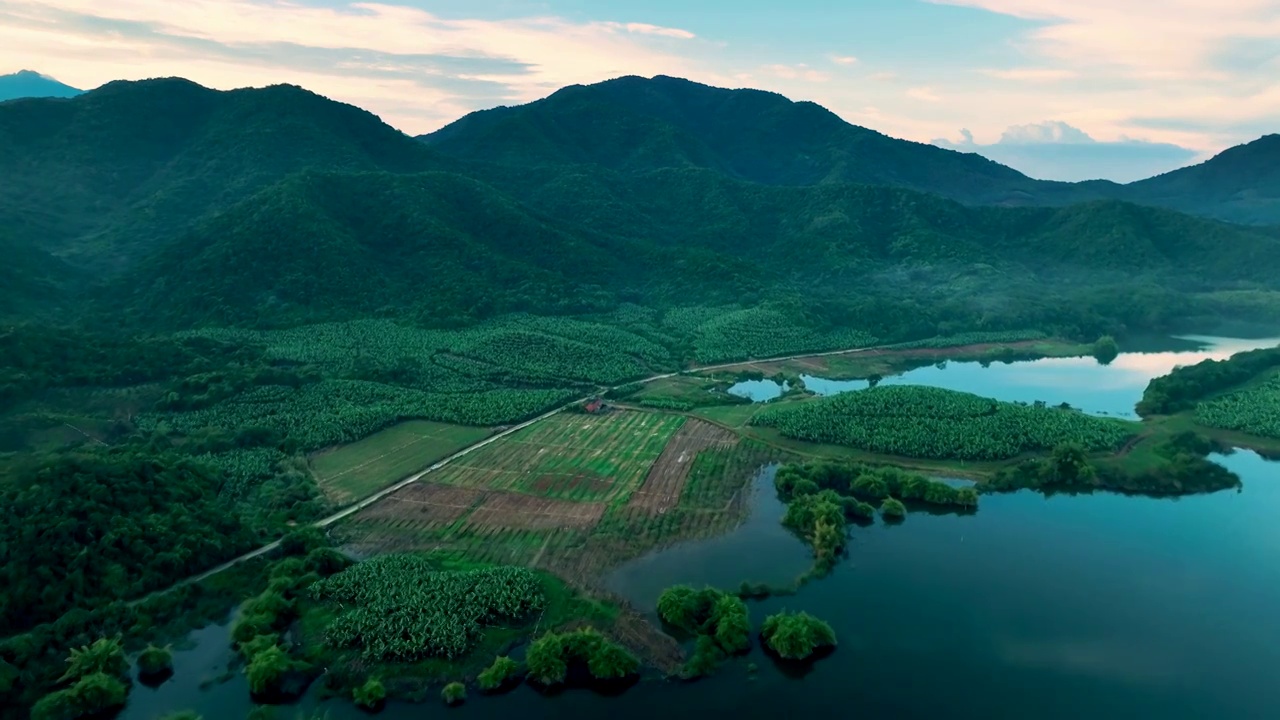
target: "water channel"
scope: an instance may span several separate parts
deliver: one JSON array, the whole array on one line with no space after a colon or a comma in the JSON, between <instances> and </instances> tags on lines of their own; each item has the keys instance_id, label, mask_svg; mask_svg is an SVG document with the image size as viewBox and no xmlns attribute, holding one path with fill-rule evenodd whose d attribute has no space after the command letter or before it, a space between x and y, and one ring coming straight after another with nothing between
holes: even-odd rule
<instances>
[{"instance_id":1,"label":"water channel","mask_svg":"<svg viewBox=\"0 0 1280 720\"><path fill-rule=\"evenodd\" d=\"M802 671L777 666L758 650L727 664L717 676L696 683L644 682L615 699L581 689L546 697L525 686L501 697L475 697L458 710L438 703L389 705L381 716L395 720L424 717L531 718L778 717L824 715L899 718L1077 718L1081 717L1242 718L1280 717L1280 616L1280 464L1241 450L1216 459L1243 478L1243 490L1170 500L1098 495L1045 497L1030 492L984 497L978 513L967 516L912 513L902 525L853 528L847 557L828 578L807 584L798 594L750 604L754 623L780 608L803 609L830 621L840 637L837 652ZM651 608L662 589L676 582L736 586L741 581L784 583L809 567L806 547L779 526L782 507L771 492L772 468L765 467L753 478L750 519L729 535L669 548L617 568L607 583L640 607ZM1125 354L1105 368L1091 359L999 364L950 363L945 370L927 367L902 376L1011 400L1066 402L1089 411L1126 416L1149 378L1181 365L1276 341L1214 341L1197 351ZM176 674L157 690L135 685L123 720L150 720L170 711L190 708L210 719L244 717L250 707L243 676L226 672L231 659L225 627L215 626L192 634L192 648L175 652ZM367 717L347 701L321 706L335 720ZM319 703L310 697L297 708L281 708L282 720Z\"/></svg>"}]
</instances>

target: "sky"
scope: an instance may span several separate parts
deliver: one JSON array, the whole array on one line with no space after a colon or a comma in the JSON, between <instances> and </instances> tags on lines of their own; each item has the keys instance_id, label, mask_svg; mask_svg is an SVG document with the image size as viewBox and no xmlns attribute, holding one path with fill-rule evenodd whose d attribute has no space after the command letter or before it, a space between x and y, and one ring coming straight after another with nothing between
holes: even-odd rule
<instances>
[{"instance_id":1,"label":"sky","mask_svg":"<svg viewBox=\"0 0 1280 720\"><path fill-rule=\"evenodd\" d=\"M760 88L825 105L848 121L898 137L982 154L1040 178L1134 180L1205 159L1227 147L1280 131L1280 0L787 0L376 0L0 0L0 74L30 68L86 90L115 79L181 76L218 89L291 83L367 109L412 135L433 131L473 110L534 101L566 85L597 82L622 75L672 75L720 86Z\"/></svg>"}]
</instances>

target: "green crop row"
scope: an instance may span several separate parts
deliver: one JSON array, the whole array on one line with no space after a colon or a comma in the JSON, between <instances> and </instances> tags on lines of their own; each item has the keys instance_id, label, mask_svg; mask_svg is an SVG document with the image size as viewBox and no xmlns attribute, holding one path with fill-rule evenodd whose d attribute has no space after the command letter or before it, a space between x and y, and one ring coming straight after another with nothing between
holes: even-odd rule
<instances>
[{"instance_id":1,"label":"green crop row","mask_svg":"<svg viewBox=\"0 0 1280 720\"><path fill-rule=\"evenodd\" d=\"M214 428L233 432L249 428L267 428L285 434L301 449L309 450L357 440L401 420L421 419L477 426L492 426L520 421L569 400L573 394L564 390L532 390L500 389L468 394L431 393L384 384L362 381L329 380L301 387L267 386L255 388L210 408L187 412L147 414L139 418L140 428L153 429L163 426L188 434L207 428Z\"/></svg>"},{"instance_id":2,"label":"green crop row","mask_svg":"<svg viewBox=\"0 0 1280 720\"><path fill-rule=\"evenodd\" d=\"M982 461L1013 458L1025 452L1045 451L1064 443L1075 443L1091 451L1115 449L1135 433L1131 423L1092 417L1073 410L1005 403L971 394L936 388L912 386L894 386L869 389L791 406L784 406L762 412L751 421L756 425L776 428L782 435L805 441L844 445L873 452L919 458Z\"/></svg>"},{"instance_id":3,"label":"green crop row","mask_svg":"<svg viewBox=\"0 0 1280 720\"><path fill-rule=\"evenodd\" d=\"M455 659L466 654L474 645L485 626L519 624L544 607L546 600L536 573L525 568L505 567L468 571L437 571L425 557L412 555L387 555L360 563L312 586L313 598L338 604L341 610L327 630L327 642L337 648L358 648L366 659L373 661L413 661L430 657Z\"/></svg>"},{"instance_id":4,"label":"green crop row","mask_svg":"<svg viewBox=\"0 0 1280 720\"><path fill-rule=\"evenodd\" d=\"M1237 391L1215 400L1200 403L1196 410L1196 417L1199 422L1207 426L1239 431L1260 436L1280 439L1280 375L1261 385Z\"/></svg>"}]
</instances>

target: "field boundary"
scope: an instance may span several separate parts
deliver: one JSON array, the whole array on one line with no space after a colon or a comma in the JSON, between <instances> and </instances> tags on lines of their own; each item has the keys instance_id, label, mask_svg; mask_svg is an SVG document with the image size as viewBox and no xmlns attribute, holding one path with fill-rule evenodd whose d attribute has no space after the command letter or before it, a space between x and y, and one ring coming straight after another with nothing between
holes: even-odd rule
<instances>
[{"instance_id":1,"label":"field boundary","mask_svg":"<svg viewBox=\"0 0 1280 720\"><path fill-rule=\"evenodd\" d=\"M577 398L525 421L501 429L493 434L434 463L430 466L310 524L309 527L325 529L357 513L373 504L437 471L458 459L589 400L595 394ZM683 370L665 373L613 386L599 388L605 391L636 384L644 385L685 374L695 374L740 367L762 362L784 362L801 359L855 354L895 349L893 344L809 353L801 353L771 358L753 358L711 365L696 366ZM155 596L165 594L179 588L198 583L238 565L270 553L281 546L281 541L277 540L229 560L214 567L131 601L130 605L137 605ZM736 434L736 430L691 413L667 411L667 414L681 415L718 425ZM789 452L795 451L752 436L755 441ZM657 412L651 408L627 407L642 412ZM961 346L944 350L960 350Z\"/></svg>"}]
</instances>

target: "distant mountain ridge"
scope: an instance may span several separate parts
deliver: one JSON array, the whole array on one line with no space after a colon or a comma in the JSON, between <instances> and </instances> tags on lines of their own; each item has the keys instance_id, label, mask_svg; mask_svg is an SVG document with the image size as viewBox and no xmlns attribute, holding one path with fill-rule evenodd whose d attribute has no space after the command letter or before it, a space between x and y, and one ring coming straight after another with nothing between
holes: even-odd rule
<instances>
[{"instance_id":1,"label":"distant mountain ridge","mask_svg":"<svg viewBox=\"0 0 1280 720\"><path fill-rule=\"evenodd\" d=\"M773 185L816 185L846 182L899 187L935 194L969 204L1008 206L1056 206L1101 199L1119 199L1249 224L1280 224L1280 183L1275 142L1265 139L1227 151L1203 164L1125 186L1106 181L1071 183L1036 180L981 156L893 138L844 121L820 106L757 90L727 90L660 75L654 78L626 77L588 86L571 86L527 105L479 111L420 139L443 154L470 161L517 166L591 164L622 172L642 172L661 168L702 167L748 181Z\"/></svg>"},{"instance_id":2,"label":"distant mountain ridge","mask_svg":"<svg viewBox=\"0 0 1280 720\"><path fill-rule=\"evenodd\" d=\"M420 143L362 110L289 85L221 92L173 78L109 84L71 100L34 100L0 104L0 241L23 268L0 273L0 285L12 292L0 315L59 310L100 313L95 320L174 329L209 325L287 326L311 321L399 316L453 328L516 310L558 315L604 312L631 304L647 307L788 303L810 323L893 329L915 322L926 335L950 317L957 327L1034 327L1063 321L1101 330L1123 310L1146 324L1151 312L1173 312L1183 291L1270 288L1280 276L1280 231L1235 226L1104 198L1062 207L1021 207L1037 188L1088 195L1072 184L1041 184L993 162L850 127L824 110L763 93L711 92L675 80L679 100L659 113L631 111L626 100L599 105L588 88L568 92L586 98L585 108L523 123L520 111L496 111ZM917 188L967 183L970 200L1001 197L999 204L960 203ZM1116 293L1096 312L1089 304L1099 288ZM752 143L770 150L752 158ZM813 132L796 136L797 122Z\"/></svg>"},{"instance_id":3,"label":"distant mountain ridge","mask_svg":"<svg viewBox=\"0 0 1280 720\"><path fill-rule=\"evenodd\" d=\"M15 73L0 76L0 102L17 99L28 98L44 98L48 97L63 98L68 98L80 95L83 91L31 70L23 70Z\"/></svg>"}]
</instances>

